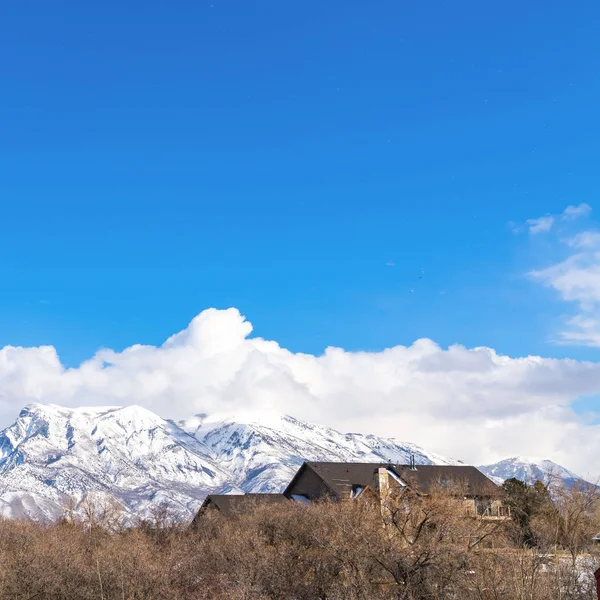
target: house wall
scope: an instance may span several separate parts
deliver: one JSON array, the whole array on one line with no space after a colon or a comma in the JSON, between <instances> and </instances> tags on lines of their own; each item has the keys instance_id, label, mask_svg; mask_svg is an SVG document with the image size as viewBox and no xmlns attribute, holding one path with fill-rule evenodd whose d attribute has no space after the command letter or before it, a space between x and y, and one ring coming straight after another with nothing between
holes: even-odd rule
<instances>
[{"instance_id":1,"label":"house wall","mask_svg":"<svg viewBox=\"0 0 600 600\"><path fill-rule=\"evenodd\" d=\"M319 476L317 476L313 470L309 468L305 468L302 472L296 479L293 484L293 486L286 491L286 495L289 497L293 494L302 495L307 497L311 500L315 500L326 497L331 497L331 493Z\"/></svg>"}]
</instances>

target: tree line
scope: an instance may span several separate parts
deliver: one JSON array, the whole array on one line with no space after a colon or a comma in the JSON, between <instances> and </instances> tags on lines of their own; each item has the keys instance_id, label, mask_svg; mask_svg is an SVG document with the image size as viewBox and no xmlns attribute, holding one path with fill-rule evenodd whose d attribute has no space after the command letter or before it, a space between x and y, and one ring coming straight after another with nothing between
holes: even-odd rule
<instances>
[{"instance_id":1,"label":"tree line","mask_svg":"<svg viewBox=\"0 0 600 600\"><path fill-rule=\"evenodd\" d=\"M595 486L549 489L541 483L529 486L517 480L508 480L503 487L504 502L511 508L511 520L466 517L463 501L443 488L427 496L409 495L387 499L383 505L377 501L318 502L311 505L262 506L258 502L251 511L227 517L215 511L208 511L195 528L174 521L165 505L155 509L151 519L126 527L116 506L88 501L76 512L69 508L59 523L45 525L28 521L0 520L0 599L18 600L161 599L235 600L368 600L391 599L414 600L591 600L596 597L593 574L599 555L594 537L600 530L600 497Z\"/></svg>"}]
</instances>

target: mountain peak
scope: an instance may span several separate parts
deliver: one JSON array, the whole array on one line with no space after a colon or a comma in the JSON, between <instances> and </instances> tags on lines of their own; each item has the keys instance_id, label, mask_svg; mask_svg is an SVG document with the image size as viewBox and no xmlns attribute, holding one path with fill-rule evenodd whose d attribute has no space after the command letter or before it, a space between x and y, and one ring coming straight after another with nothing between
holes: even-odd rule
<instances>
[{"instance_id":1,"label":"mountain peak","mask_svg":"<svg viewBox=\"0 0 600 600\"><path fill-rule=\"evenodd\" d=\"M54 404L36 403L32 403L25 406L19 413L19 419L30 417L35 419L39 418L65 420L94 420L111 418L119 420L126 420L138 422L165 422L163 419L151 411L139 405L132 405L120 406L116 405L76 407L64 407Z\"/></svg>"},{"instance_id":2,"label":"mountain peak","mask_svg":"<svg viewBox=\"0 0 600 600\"><path fill-rule=\"evenodd\" d=\"M536 481L541 481L547 485L559 481L569 485L584 480L571 471L548 459L536 457L516 456L504 459L494 464L478 466L478 468L489 477L500 482L511 478L515 478L523 481L531 485Z\"/></svg>"},{"instance_id":3,"label":"mountain peak","mask_svg":"<svg viewBox=\"0 0 600 600\"><path fill-rule=\"evenodd\" d=\"M151 505L166 500L181 516L193 512L206 493L218 490L228 483L230 476L213 461L209 451L204 445L171 423L140 406L63 408L55 405L33 404L24 408L15 422L0 433L0 477L3 493L0 499L0 514L7 516L32 516L46 520L57 518L67 498L79 502L88 493L112 495L131 513L143 516Z\"/></svg>"},{"instance_id":4,"label":"mountain peak","mask_svg":"<svg viewBox=\"0 0 600 600\"><path fill-rule=\"evenodd\" d=\"M71 407L67 407L49 403L34 403L36 402L25 405L21 411L21 414L26 413L36 413L41 412L66 414L71 413L79 413L102 412L108 410L119 408L118 406L105 406Z\"/></svg>"}]
</instances>

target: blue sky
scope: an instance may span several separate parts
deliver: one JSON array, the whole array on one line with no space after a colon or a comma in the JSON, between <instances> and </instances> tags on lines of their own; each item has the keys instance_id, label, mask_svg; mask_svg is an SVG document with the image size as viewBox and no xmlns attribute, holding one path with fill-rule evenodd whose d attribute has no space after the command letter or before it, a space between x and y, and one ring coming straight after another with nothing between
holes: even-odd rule
<instances>
[{"instance_id":1,"label":"blue sky","mask_svg":"<svg viewBox=\"0 0 600 600\"><path fill-rule=\"evenodd\" d=\"M595 208L600 189L600 52L597 39L600 5L590 0L573 5L560 2L353 2L244 2L213 0L186 2L47 2L5 2L0 13L0 282L0 346L54 344L65 364L74 366L103 346L119 350L133 343L159 344L206 307L236 307L252 321L255 333L294 351L318 353L330 344L350 350L375 350L428 337L443 345L489 346L512 356L537 355L597 360L598 349L585 343L554 343L564 320L578 312L577 300L526 274L558 263L569 254L563 236L575 235L575 225L560 220L565 207L585 203ZM532 235L522 223L547 214L570 229ZM592 211L584 228L594 229Z\"/></svg>"}]
</instances>

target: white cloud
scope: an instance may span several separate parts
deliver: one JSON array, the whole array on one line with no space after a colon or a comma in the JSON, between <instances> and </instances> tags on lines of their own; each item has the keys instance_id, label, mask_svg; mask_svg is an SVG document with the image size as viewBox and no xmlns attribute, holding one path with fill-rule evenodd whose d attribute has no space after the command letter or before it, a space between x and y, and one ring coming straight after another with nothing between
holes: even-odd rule
<instances>
[{"instance_id":1,"label":"white cloud","mask_svg":"<svg viewBox=\"0 0 600 600\"><path fill-rule=\"evenodd\" d=\"M561 262L544 269L531 272L530 275L542 283L557 290L564 300L578 303L583 310L593 310L600 302L600 252L581 252L573 255Z\"/></svg>"},{"instance_id":2,"label":"white cloud","mask_svg":"<svg viewBox=\"0 0 600 600\"><path fill-rule=\"evenodd\" d=\"M579 314L567 320L567 324L568 328L560 333L560 337L556 342L568 345L579 345L593 347L600 347L600 320L596 317L585 316L584 314Z\"/></svg>"},{"instance_id":3,"label":"white cloud","mask_svg":"<svg viewBox=\"0 0 600 600\"><path fill-rule=\"evenodd\" d=\"M558 334L557 343L600 347L600 232L593 230L583 230L562 241L577 251L565 259L546 268L532 271L528 274L535 280L557 291L563 301L574 303L578 312L566 320L566 328ZM572 220L590 213L592 208L585 203L578 206L570 206L563 212L563 219Z\"/></svg>"},{"instance_id":4,"label":"white cloud","mask_svg":"<svg viewBox=\"0 0 600 600\"><path fill-rule=\"evenodd\" d=\"M526 224L528 228L530 234L542 233L550 231L554 223L554 217L549 215L534 219L530 219L526 220Z\"/></svg>"},{"instance_id":5,"label":"white cloud","mask_svg":"<svg viewBox=\"0 0 600 600\"><path fill-rule=\"evenodd\" d=\"M584 230L574 233L572 223L564 223L563 229L569 232L570 237L559 240L576 251L564 259L548 267L531 271L528 276L540 283L555 290L563 301L575 304L576 312L566 319L566 328L559 333L555 342L562 344L600 347L600 232L592 229ZM593 209L587 204L582 203L576 206L571 204L562 213L562 221L572 221L589 215Z\"/></svg>"},{"instance_id":6,"label":"white cloud","mask_svg":"<svg viewBox=\"0 0 600 600\"><path fill-rule=\"evenodd\" d=\"M571 238L567 240L568 245L574 248L596 248L600 247L600 232L592 231L584 231L577 234Z\"/></svg>"},{"instance_id":7,"label":"white cloud","mask_svg":"<svg viewBox=\"0 0 600 600\"><path fill-rule=\"evenodd\" d=\"M521 233L525 227L530 234L545 233L549 232L555 225L557 218L567 221L573 221L580 218L588 216L592 210L591 206L586 203L582 203L578 205L570 205L557 217L549 214L538 218L526 219L524 226L511 222L508 223L514 233Z\"/></svg>"},{"instance_id":8,"label":"white cloud","mask_svg":"<svg viewBox=\"0 0 600 600\"><path fill-rule=\"evenodd\" d=\"M563 212L562 218L565 220L572 220L587 216L591 213L592 209L591 206L586 203L582 203L576 206L572 205L568 206Z\"/></svg>"},{"instance_id":9,"label":"white cloud","mask_svg":"<svg viewBox=\"0 0 600 600\"><path fill-rule=\"evenodd\" d=\"M586 421L569 407L577 397L600 393L600 363L530 357L514 358L499 355L491 348L440 347L429 339L418 340L410 346L398 346L379 352L347 352L339 348L328 348L322 356L290 352L273 341L249 337L253 326L235 309L223 311L208 309L196 317L186 329L170 337L161 347L134 345L121 352L103 350L77 368L65 369L53 347L23 348L6 347L0 350L0 418L8 425L22 405L33 401L48 402L71 406L117 404L140 404L166 417L179 418L202 412L272 409L348 431L374 432L416 442L430 449L476 463L485 463L516 454L542 455L585 473L593 466L599 476L596 460L600 450L600 427Z\"/></svg>"},{"instance_id":10,"label":"white cloud","mask_svg":"<svg viewBox=\"0 0 600 600\"><path fill-rule=\"evenodd\" d=\"M560 332L556 341L563 344L600 347L600 252L587 249L570 256L561 262L544 269L531 272L530 276L541 283L556 290L563 301L575 303L578 313L566 320L566 329ZM593 246L592 242L594 234L590 232L583 232L578 242L572 243L578 236L568 243L573 246Z\"/></svg>"}]
</instances>

